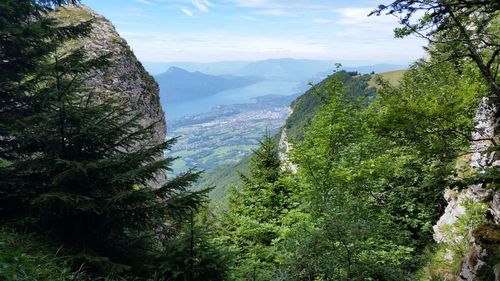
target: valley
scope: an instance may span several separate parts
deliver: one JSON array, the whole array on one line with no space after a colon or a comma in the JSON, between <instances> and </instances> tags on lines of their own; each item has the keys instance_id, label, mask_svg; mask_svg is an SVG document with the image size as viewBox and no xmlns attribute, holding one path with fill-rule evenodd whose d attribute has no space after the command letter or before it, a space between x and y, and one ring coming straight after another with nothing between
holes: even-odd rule
<instances>
[{"instance_id":1,"label":"valley","mask_svg":"<svg viewBox=\"0 0 500 281\"><path fill-rule=\"evenodd\" d=\"M168 156L179 157L174 163L173 174L177 174L188 169L194 168L209 172L236 164L251 153L267 130L274 134L284 125L290 111L290 104L301 94L307 91L310 87L308 83L318 83L333 72L334 62L324 60L273 59L264 61L246 62L230 62L196 63L181 62L145 64L150 72L159 74L155 76L160 88L160 100L165 112L168 125L168 138L180 137ZM343 67L348 71L357 71L361 73L380 72L404 68L399 65L379 64L368 66L353 66ZM167 70L161 71L162 66Z\"/></svg>"},{"instance_id":2,"label":"valley","mask_svg":"<svg viewBox=\"0 0 500 281\"><path fill-rule=\"evenodd\" d=\"M250 154L252 150L258 146L258 142L268 129L273 135L283 125L290 112L289 104L297 97L296 95L286 96L273 95L257 98L255 103L244 104L222 105L214 107L210 112L181 118L170 121L168 137L179 137L178 142L170 152L172 156L181 158L174 162L173 171L179 172L192 168L204 170L209 170L226 165L233 165Z\"/></svg>"},{"instance_id":3,"label":"valley","mask_svg":"<svg viewBox=\"0 0 500 281\"><path fill-rule=\"evenodd\" d=\"M500 53L500 6L497 1L420 1L398 0L376 6L372 1L196 0L171 1L161 0L2 0L0 10L0 281L89 281L93 280L152 281L500 281Z\"/></svg>"}]
</instances>

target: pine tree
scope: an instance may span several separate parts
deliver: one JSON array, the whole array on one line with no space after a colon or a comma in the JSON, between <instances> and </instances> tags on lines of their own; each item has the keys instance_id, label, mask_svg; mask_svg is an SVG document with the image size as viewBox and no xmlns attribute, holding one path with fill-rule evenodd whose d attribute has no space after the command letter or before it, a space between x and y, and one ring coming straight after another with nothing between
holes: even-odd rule
<instances>
[{"instance_id":1,"label":"pine tree","mask_svg":"<svg viewBox=\"0 0 500 281\"><path fill-rule=\"evenodd\" d=\"M90 25L86 22L70 27L59 27L53 18L47 16L54 6L70 2L68 1L2 1L0 8L0 107L1 118L0 127L0 161L4 167L19 157L25 158L32 153L28 150L37 148L19 147L21 140L15 138L15 132L24 129L18 125L29 127L21 121L24 117L32 115L43 106L42 102L48 97L39 87L44 81L47 75L46 63L56 48L65 40L75 39L88 33ZM13 188L22 188L15 182L8 179L2 182L3 190L7 195L0 206L0 210L12 213L20 213L26 211L23 205L15 204L5 205L10 200L16 201L15 195L21 193L6 192L5 188L9 186ZM15 149L20 149L16 154ZM4 216L3 220L9 218ZM39 90L39 94L34 92Z\"/></svg>"},{"instance_id":2,"label":"pine tree","mask_svg":"<svg viewBox=\"0 0 500 281\"><path fill-rule=\"evenodd\" d=\"M253 151L250 162L250 171L252 180L265 183L273 183L277 181L279 177L280 173L280 167L281 163L279 158L278 151L276 144L274 140L271 136L269 131L267 129L263 139L264 140L259 141L259 146L257 150ZM242 175L243 179L247 178L243 175Z\"/></svg>"},{"instance_id":3,"label":"pine tree","mask_svg":"<svg viewBox=\"0 0 500 281\"><path fill-rule=\"evenodd\" d=\"M0 167L0 223L44 234L53 241L66 247L77 266L83 265L94 276L114 277L127 275L150 277L157 272L161 262L172 263L165 251L180 234L185 220L203 204L206 191L193 192L186 189L200 176L199 172L187 171L154 189L153 182L163 182L173 158L164 158L163 153L175 143L175 139L156 143L153 137L156 122L145 127L139 123L141 115L129 110L130 106L84 85L88 75L109 65L106 57L90 58L82 48L70 49L65 44L67 40L85 36L90 30L90 21L71 27L61 27L45 14L55 5L66 1L16 1L1 2L2 43L0 49L1 76ZM167 280L175 273L166 271L161 273ZM212 259L206 259L206 264L198 266L211 266ZM33 40L25 47L21 44L23 40Z\"/></svg>"},{"instance_id":4,"label":"pine tree","mask_svg":"<svg viewBox=\"0 0 500 281\"><path fill-rule=\"evenodd\" d=\"M281 219L289 207L290 189L289 184L280 169L280 163L277 146L274 140L267 131L259 147L255 150L250 160L250 176L241 174L243 183L240 189L232 189L227 197L228 203L228 211L223 217L220 228L221 236L226 238L226 242L235 254L235 265L230 272L232 280L271 280L274 276L279 274L278 261L279 251L275 241L280 236L281 228Z\"/></svg>"},{"instance_id":5,"label":"pine tree","mask_svg":"<svg viewBox=\"0 0 500 281\"><path fill-rule=\"evenodd\" d=\"M160 280L185 281L204 281L208 280L219 281L226 280L227 276L228 258L218 247L209 241L209 237L211 230L209 226L206 222L202 222L201 218L205 219L202 215L196 216L194 212L186 218L177 236L166 244L160 259L160 272L162 272ZM203 229L200 225L204 225Z\"/></svg>"},{"instance_id":6,"label":"pine tree","mask_svg":"<svg viewBox=\"0 0 500 281\"><path fill-rule=\"evenodd\" d=\"M54 0L50 1L7 0L0 2L0 112L1 116L0 131L0 136L6 136L9 129L5 127L16 121L18 115L24 114L32 109L27 92L40 81L36 74L40 67L59 42L55 40L47 40L47 38L71 39L83 35L88 32L89 24L84 22L76 26L64 27L57 26L53 18L45 16L54 6L68 3L73 1ZM3 147L8 144L8 139L1 138L0 143L0 158L4 158Z\"/></svg>"}]
</instances>

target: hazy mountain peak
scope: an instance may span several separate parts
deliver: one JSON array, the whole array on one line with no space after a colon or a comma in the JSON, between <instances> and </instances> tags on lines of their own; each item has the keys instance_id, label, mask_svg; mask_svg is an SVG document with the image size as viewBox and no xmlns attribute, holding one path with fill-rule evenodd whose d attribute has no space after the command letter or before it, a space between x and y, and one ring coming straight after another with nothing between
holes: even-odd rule
<instances>
[{"instance_id":1,"label":"hazy mountain peak","mask_svg":"<svg viewBox=\"0 0 500 281\"><path fill-rule=\"evenodd\" d=\"M188 73L190 72L182 68L174 66L170 66L172 67L169 67L165 73L171 74L176 73Z\"/></svg>"}]
</instances>

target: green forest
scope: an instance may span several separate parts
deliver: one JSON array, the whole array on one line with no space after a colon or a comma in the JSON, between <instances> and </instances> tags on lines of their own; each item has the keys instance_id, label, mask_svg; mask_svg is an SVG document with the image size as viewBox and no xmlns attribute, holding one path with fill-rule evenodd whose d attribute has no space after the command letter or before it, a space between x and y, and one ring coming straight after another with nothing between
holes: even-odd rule
<instances>
[{"instance_id":1,"label":"green forest","mask_svg":"<svg viewBox=\"0 0 500 281\"><path fill-rule=\"evenodd\" d=\"M274 281L465 280L500 281L500 238L499 133L500 2L491 0L398 0L373 7L372 17L387 13L399 16L401 25L395 31L395 37L418 36L429 39L426 58L414 62L398 81L386 81L383 76L337 70L291 103L293 112L283 128L292 147L287 153L287 164L280 158L279 137L266 133L251 156L231 171L221 171L201 190L189 188L200 178L201 170L175 171L176 176L167 176L174 160L167 151L176 143L176 138L158 142L154 136L162 119L145 125L135 108L118 97L113 98L86 82L112 64L111 56L90 54L76 43L91 34L92 18L68 25L53 14L70 0L2 0L0 4L0 280L69 280ZM461 199L457 206L463 210L453 223L436 227L449 204L444 195ZM218 190L218 202L210 202L208 193ZM482 108L487 108L485 121L477 118ZM480 168L470 163L481 162L484 157L488 160ZM480 198L466 194L487 194Z\"/></svg>"}]
</instances>

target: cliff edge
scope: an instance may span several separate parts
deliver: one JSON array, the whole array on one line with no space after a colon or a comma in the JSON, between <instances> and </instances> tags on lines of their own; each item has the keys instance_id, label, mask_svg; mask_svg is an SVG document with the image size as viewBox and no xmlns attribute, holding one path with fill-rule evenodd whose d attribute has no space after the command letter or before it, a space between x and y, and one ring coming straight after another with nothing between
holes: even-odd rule
<instances>
[{"instance_id":1,"label":"cliff edge","mask_svg":"<svg viewBox=\"0 0 500 281\"><path fill-rule=\"evenodd\" d=\"M166 136L166 126L165 115L160 103L159 88L157 83L154 79L144 68L138 60L125 40L120 36L111 22L84 5L67 5L56 10L56 18L64 24L72 25L79 22L92 20L92 34L74 43L79 46L83 46L89 56L94 57L105 55L110 55L110 66L104 70L97 73L92 73L86 83L90 87L97 88L98 92L104 95L110 95L125 103L131 109L144 115L140 122L142 126L147 126L155 122L159 122L155 125L155 136L153 142L158 143L164 141Z\"/></svg>"}]
</instances>

